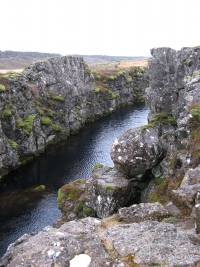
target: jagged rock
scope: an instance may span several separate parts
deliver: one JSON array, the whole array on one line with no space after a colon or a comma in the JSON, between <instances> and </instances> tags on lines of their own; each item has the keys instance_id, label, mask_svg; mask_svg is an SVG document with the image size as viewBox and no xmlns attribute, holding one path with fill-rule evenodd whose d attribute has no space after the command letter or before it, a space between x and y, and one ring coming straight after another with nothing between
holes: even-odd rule
<instances>
[{"instance_id":1,"label":"jagged rock","mask_svg":"<svg viewBox=\"0 0 200 267\"><path fill-rule=\"evenodd\" d=\"M157 127L150 127L147 129L137 128L128 130L117 138L114 142L111 149L111 157L115 165L118 170L123 172L129 176L129 177L133 177L141 175L145 173L149 169L155 166L159 163L163 157L164 150L161 145L159 138L159 132ZM139 176L137 180L140 180Z\"/></svg>"},{"instance_id":2,"label":"jagged rock","mask_svg":"<svg viewBox=\"0 0 200 267\"><path fill-rule=\"evenodd\" d=\"M155 221L148 221L137 223L117 225L107 229L103 228L100 220L92 218L87 218L77 221L73 221L66 223L58 229L47 226L41 231L35 234L26 234L9 246L8 250L0 260L0 267L33 266L38 267L45 266L49 267L54 266L62 267L66 266L73 267L75 262L79 259L87 259L88 265L84 264L84 260L80 266L97 267L103 267L107 266L114 267L123 267L135 264L140 267L145 266L161 265L164 264L171 267L180 266L197 266L200 262L200 246L192 243L185 232L178 232L174 225L166 223L159 223Z\"/></svg>"},{"instance_id":3,"label":"jagged rock","mask_svg":"<svg viewBox=\"0 0 200 267\"><path fill-rule=\"evenodd\" d=\"M133 88L137 87L137 96L142 94L147 83L147 77L141 73L138 83L135 80L130 83L123 78L118 77L107 85L109 89L103 90L98 93L94 91L94 78L83 59L76 57L68 56L53 58L32 64L24 70L22 74L15 73L0 75L0 83L4 89L0 91L1 110L0 111L0 138L2 142L0 153L0 176L17 167L33 156L44 151L47 145L53 144L67 138L71 134L76 133L86 122L95 120L106 114L113 112L118 106L134 101L138 99L134 94Z\"/></svg>"},{"instance_id":4,"label":"jagged rock","mask_svg":"<svg viewBox=\"0 0 200 267\"><path fill-rule=\"evenodd\" d=\"M179 215L181 211L180 212L180 208L179 210L174 203L170 201L165 207L165 208L169 213L170 215L177 216Z\"/></svg>"},{"instance_id":5,"label":"jagged rock","mask_svg":"<svg viewBox=\"0 0 200 267\"><path fill-rule=\"evenodd\" d=\"M191 211L195 203L195 198L197 194L200 189L200 167L196 167L198 168L192 169L190 167L186 173L179 188L176 190L172 190L172 199L175 204L180 207L184 207L189 210Z\"/></svg>"},{"instance_id":6,"label":"jagged rock","mask_svg":"<svg viewBox=\"0 0 200 267\"><path fill-rule=\"evenodd\" d=\"M160 203L156 202L157 203L141 203L137 205L136 204L126 208L127 207L119 209L118 212L120 220L121 220L127 223L140 222L148 220L153 220L160 221L165 218L169 217L169 213Z\"/></svg>"},{"instance_id":7,"label":"jagged rock","mask_svg":"<svg viewBox=\"0 0 200 267\"><path fill-rule=\"evenodd\" d=\"M118 171L106 166L100 164L96 166L92 173L92 178L85 180L77 180L68 184L64 185L59 191L58 196L58 205L62 212L62 217L57 221L55 225L57 227L64 222L72 220L89 216L96 216L100 218L106 217L112 214L120 208L127 204L132 198L136 197L136 191L132 186L131 181L126 179L124 174Z\"/></svg>"},{"instance_id":8,"label":"jagged rock","mask_svg":"<svg viewBox=\"0 0 200 267\"><path fill-rule=\"evenodd\" d=\"M95 212L99 218L107 217L117 211L119 207L122 207L128 203L132 199L136 196L136 192L132 187L131 181L127 180L124 174L107 166L101 165L97 169L93 170L92 175L92 179L87 180L88 189L87 189L89 197L86 203L90 208L95 211Z\"/></svg>"}]
</instances>

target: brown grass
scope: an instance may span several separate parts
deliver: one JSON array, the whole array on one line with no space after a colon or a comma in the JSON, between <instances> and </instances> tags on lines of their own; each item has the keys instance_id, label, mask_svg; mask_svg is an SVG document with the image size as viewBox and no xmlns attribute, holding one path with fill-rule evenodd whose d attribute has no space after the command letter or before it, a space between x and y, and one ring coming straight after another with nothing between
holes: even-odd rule
<instances>
[{"instance_id":1,"label":"brown grass","mask_svg":"<svg viewBox=\"0 0 200 267\"><path fill-rule=\"evenodd\" d=\"M147 67L148 61L146 60L136 60L134 61L127 61L115 62L111 62L95 64L90 65L92 72L105 73L108 75L116 74L118 72L124 70L128 70L134 67L139 67L143 68Z\"/></svg>"}]
</instances>

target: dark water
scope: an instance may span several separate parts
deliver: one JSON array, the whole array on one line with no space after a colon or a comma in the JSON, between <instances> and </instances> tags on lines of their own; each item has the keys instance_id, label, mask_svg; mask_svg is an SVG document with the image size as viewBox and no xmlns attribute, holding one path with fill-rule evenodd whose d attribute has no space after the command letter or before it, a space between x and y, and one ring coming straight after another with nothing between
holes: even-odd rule
<instances>
[{"instance_id":1,"label":"dark water","mask_svg":"<svg viewBox=\"0 0 200 267\"><path fill-rule=\"evenodd\" d=\"M56 197L58 189L64 184L79 178L86 178L90 177L92 167L97 163L102 163L113 167L113 163L110 157L110 148L115 138L126 130L132 128L142 125L147 123L147 116L148 110L144 104L135 104L134 106L130 106L118 109L115 113L103 118L96 122L86 125L77 135L72 137L63 145L53 151L44 154L37 158L32 162L25 166L11 173L7 179L7 184L1 184L0 205L0 258L5 252L8 245L25 233L37 232L47 225L51 225L61 214L57 207ZM36 193L33 189L36 185L45 185L45 191Z\"/></svg>"}]
</instances>

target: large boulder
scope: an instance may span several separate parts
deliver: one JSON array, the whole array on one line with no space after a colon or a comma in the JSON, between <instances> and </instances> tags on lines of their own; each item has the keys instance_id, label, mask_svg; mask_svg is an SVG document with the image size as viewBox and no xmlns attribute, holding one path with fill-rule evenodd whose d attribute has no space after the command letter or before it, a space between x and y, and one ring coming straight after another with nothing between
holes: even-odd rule
<instances>
[{"instance_id":1,"label":"large boulder","mask_svg":"<svg viewBox=\"0 0 200 267\"><path fill-rule=\"evenodd\" d=\"M144 174L148 170L155 166L160 162L163 157L165 151L162 147L159 138L159 129L156 127L148 127L147 129L143 128L139 128L131 129L125 132L121 135L115 139L111 149L111 157L114 163L116 168L120 171L125 173L129 177L136 177L141 178L139 176Z\"/></svg>"},{"instance_id":2,"label":"large boulder","mask_svg":"<svg viewBox=\"0 0 200 267\"><path fill-rule=\"evenodd\" d=\"M92 178L87 181L88 188L87 190L89 198L86 202L87 206L93 209L99 218L107 217L112 214L120 208L127 204L130 200L136 197L137 192L132 188L132 184L130 180L127 180L125 175L121 172L109 167L101 165L93 171L92 174Z\"/></svg>"},{"instance_id":3,"label":"large boulder","mask_svg":"<svg viewBox=\"0 0 200 267\"><path fill-rule=\"evenodd\" d=\"M62 212L62 216L55 224L56 228L57 227L64 222L85 217L90 216L96 216L100 218L106 217L112 214L120 208L127 204L131 200L136 197L137 192L132 186L132 182L126 179L124 174L114 169L101 164L97 164L94 168L92 174L92 178L85 180L77 180L65 185L59 189L58 196L58 205Z\"/></svg>"}]
</instances>

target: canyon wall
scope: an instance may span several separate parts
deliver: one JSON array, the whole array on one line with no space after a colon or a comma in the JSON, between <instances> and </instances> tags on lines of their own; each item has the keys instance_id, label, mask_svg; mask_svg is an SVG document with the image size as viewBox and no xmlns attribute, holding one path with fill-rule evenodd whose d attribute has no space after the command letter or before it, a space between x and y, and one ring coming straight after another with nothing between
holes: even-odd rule
<instances>
[{"instance_id":1,"label":"canyon wall","mask_svg":"<svg viewBox=\"0 0 200 267\"><path fill-rule=\"evenodd\" d=\"M115 140L111 149L111 156L115 165L113 169L101 164L95 165L90 180L77 180L64 186L59 190L58 203L63 215L61 219L57 221L54 228L49 226L38 233L30 235L26 234L14 243L10 245L5 255L0 261L0 266L76 266L77 262L81 262L81 266L97 267L102 266L120 267L133 266L189 266L200 266L200 242L199 238L200 228L200 145L200 80L199 59L200 47L184 48L180 51L176 51L170 48L151 49L152 57L149 61L149 67L150 87L146 89L146 102L150 108L149 124L139 128L128 130ZM154 202L148 203L133 204L134 199L138 194L141 202ZM76 219L89 216L95 216L103 219L92 218ZM119 208L124 205L129 207ZM113 212L117 213L109 217Z\"/></svg>"},{"instance_id":2,"label":"canyon wall","mask_svg":"<svg viewBox=\"0 0 200 267\"><path fill-rule=\"evenodd\" d=\"M0 76L0 138L1 142L0 155L0 178L11 170L16 168L25 163L33 157L44 151L49 144L54 144L66 139L69 135L74 134L87 122L93 121L112 112L120 105L136 101L141 98L148 81L145 79L140 89L134 90L133 81L125 80L124 74L109 82L105 90L95 90L94 82L94 78L85 62L82 58L74 57L57 57L33 64L24 70L22 74L14 73L5 74ZM136 79L143 81L143 73Z\"/></svg>"}]
</instances>

